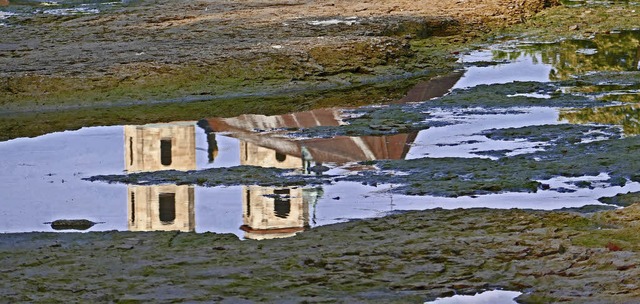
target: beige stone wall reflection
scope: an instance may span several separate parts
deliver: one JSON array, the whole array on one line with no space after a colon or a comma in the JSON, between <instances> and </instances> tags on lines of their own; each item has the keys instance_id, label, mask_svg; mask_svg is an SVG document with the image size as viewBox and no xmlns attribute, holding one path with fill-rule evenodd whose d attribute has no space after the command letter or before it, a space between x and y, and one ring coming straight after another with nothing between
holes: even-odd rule
<instances>
[{"instance_id":1,"label":"beige stone wall reflection","mask_svg":"<svg viewBox=\"0 0 640 304\"><path fill-rule=\"evenodd\" d=\"M137 126L124 126L125 140L125 168L128 173L137 172L169 170L196 170L195 141L195 124L192 122L177 122L179 123L156 124Z\"/></svg>"},{"instance_id":2,"label":"beige stone wall reflection","mask_svg":"<svg viewBox=\"0 0 640 304\"><path fill-rule=\"evenodd\" d=\"M302 188L276 188L256 186L243 186L243 225L241 228L245 233L245 238L250 239L266 239L290 237L305 230L309 225L309 201Z\"/></svg>"},{"instance_id":3,"label":"beige stone wall reflection","mask_svg":"<svg viewBox=\"0 0 640 304\"><path fill-rule=\"evenodd\" d=\"M272 167L282 169L301 169L303 166L303 162L301 158L296 156L284 154L270 148L263 147L247 141L240 141L240 155L241 165L246 165L266 167Z\"/></svg>"},{"instance_id":4,"label":"beige stone wall reflection","mask_svg":"<svg viewBox=\"0 0 640 304\"><path fill-rule=\"evenodd\" d=\"M128 186L128 227L130 231L177 231L190 232L195 231L194 190L193 186L161 185L153 186Z\"/></svg>"}]
</instances>

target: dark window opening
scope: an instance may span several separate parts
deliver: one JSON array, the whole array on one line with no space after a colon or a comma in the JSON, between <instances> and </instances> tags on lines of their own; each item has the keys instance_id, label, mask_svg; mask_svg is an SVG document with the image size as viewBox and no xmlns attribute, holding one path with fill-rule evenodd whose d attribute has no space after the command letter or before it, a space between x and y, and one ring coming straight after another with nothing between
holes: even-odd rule
<instances>
[{"instance_id":1,"label":"dark window opening","mask_svg":"<svg viewBox=\"0 0 640 304\"><path fill-rule=\"evenodd\" d=\"M131 222L134 223L135 223L135 193L133 192L131 192Z\"/></svg>"},{"instance_id":2,"label":"dark window opening","mask_svg":"<svg viewBox=\"0 0 640 304\"><path fill-rule=\"evenodd\" d=\"M160 193L159 196L159 215L160 221L164 224L172 224L176 217L175 197L175 193Z\"/></svg>"},{"instance_id":3,"label":"dark window opening","mask_svg":"<svg viewBox=\"0 0 640 304\"><path fill-rule=\"evenodd\" d=\"M245 215L250 216L251 214L251 193L249 189L246 189L246 202L247 214Z\"/></svg>"},{"instance_id":4,"label":"dark window opening","mask_svg":"<svg viewBox=\"0 0 640 304\"><path fill-rule=\"evenodd\" d=\"M244 159L247 160L249 159L249 153L248 149L249 147L247 142L245 142L244 145L244 150L245 152Z\"/></svg>"},{"instance_id":5,"label":"dark window opening","mask_svg":"<svg viewBox=\"0 0 640 304\"><path fill-rule=\"evenodd\" d=\"M129 137L129 145L130 161L130 165L133 165L133 160L134 154L133 149L133 138L131 137Z\"/></svg>"},{"instance_id":6,"label":"dark window opening","mask_svg":"<svg viewBox=\"0 0 640 304\"><path fill-rule=\"evenodd\" d=\"M287 156L286 154L281 154L283 153L276 152L275 156L277 161L280 162L284 162L286 160Z\"/></svg>"},{"instance_id":7,"label":"dark window opening","mask_svg":"<svg viewBox=\"0 0 640 304\"><path fill-rule=\"evenodd\" d=\"M172 147L172 143L171 139L162 139L160 148L161 150L161 164L165 166L167 166L171 165L172 161L172 150L171 152Z\"/></svg>"},{"instance_id":8,"label":"dark window opening","mask_svg":"<svg viewBox=\"0 0 640 304\"><path fill-rule=\"evenodd\" d=\"M281 189L277 190L274 190L275 198L274 206L274 210L276 217L283 218L287 218L289 215L291 210L290 191L289 189Z\"/></svg>"}]
</instances>

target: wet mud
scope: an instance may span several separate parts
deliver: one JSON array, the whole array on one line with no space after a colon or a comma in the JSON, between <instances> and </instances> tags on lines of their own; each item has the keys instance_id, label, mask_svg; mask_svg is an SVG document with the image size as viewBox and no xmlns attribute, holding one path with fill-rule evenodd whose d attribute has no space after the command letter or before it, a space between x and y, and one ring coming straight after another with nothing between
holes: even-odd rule
<instances>
[{"instance_id":1,"label":"wet mud","mask_svg":"<svg viewBox=\"0 0 640 304\"><path fill-rule=\"evenodd\" d=\"M141 301L158 301L339 302L378 302L393 303L422 302L456 294L469 294L494 289L519 290L524 293L516 299L519 303L577 302L627 302L637 297L638 258L637 237L638 205L623 209L599 213L588 218L574 213L513 210L470 209L423 211L321 227L292 238L260 241L240 241L231 235L206 233L202 234L173 232L60 234L5 234L0 240L0 255L4 262L0 276L13 287L3 291L3 297L10 301L44 302L56 300L114 302Z\"/></svg>"}]
</instances>

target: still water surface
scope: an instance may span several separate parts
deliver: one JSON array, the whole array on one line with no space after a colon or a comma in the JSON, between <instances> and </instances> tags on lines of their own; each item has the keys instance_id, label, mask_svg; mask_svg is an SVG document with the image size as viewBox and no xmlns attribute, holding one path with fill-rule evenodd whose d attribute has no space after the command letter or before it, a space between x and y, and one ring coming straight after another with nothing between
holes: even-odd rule
<instances>
[{"instance_id":1,"label":"still water surface","mask_svg":"<svg viewBox=\"0 0 640 304\"><path fill-rule=\"evenodd\" d=\"M290 236L313 227L352 219L382 216L400 210L418 210L434 208L468 208L472 207L553 209L598 204L599 197L640 190L640 184L631 181L623 187L603 185L592 189L575 187L575 180L605 181L609 177L604 173L597 176L577 178L556 178L546 181L552 189L561 187L576 190L568 194L545 189L536 193L508 193L470 197L448 198L391 194L392 185L365 186L356 183L342 182L314 187L289 187L279 188L244 185L211 188L183 185L130 186L81 180L96 175L171 169L187 170L248 165L294 169L307 174L312 162L329 166L331 174L345 174L362 169L361 161L387 159L410 159L430 157L492 157L478 152L509 149L508 156L543 149L545 142L491 140L479 132L490 129L568 123L557 108L529 107L481 114L471 111L433 109L431 120L450 123L418 132L378 137L373 136L294 139L269 130L296 127L333 126L344 124L345 112L339 109L324 109L276 116L244 115L234 118L209 118L205 120L132 126L90 127L78 130L54 133L34 138L20 138L0 143L0 217L0 232L53 231L47 223L59 219L87 219L98 223L90 231L114 230L172 230L234 233L240 237L259 239ZM428 90L445 92L449 89L515 81L556 81L572 71L638 69L638 59L632 56L621 61L600 59L602 51L591 44L587 53L582 42L564 42L564 49L554 45L484 50L465 55L461 60L467 63L496 60L501 63L492 65L471 65L463 73L436 84L419 84L402 102L422 101L432 96ZM630 45L634 54L638 53L638 33L622 33L618 40ZM408 96L423 96L413 100Z\"/></svg>"}]
</instances>

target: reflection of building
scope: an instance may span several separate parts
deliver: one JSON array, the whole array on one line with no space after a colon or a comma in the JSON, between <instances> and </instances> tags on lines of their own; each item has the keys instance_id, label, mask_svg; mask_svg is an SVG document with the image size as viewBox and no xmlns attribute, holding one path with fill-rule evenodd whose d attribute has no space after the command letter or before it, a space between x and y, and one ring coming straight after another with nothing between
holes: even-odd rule
<instances>
[{"instance_id":1,"label":"reflection of building","mask_svg":"<svg viewBox=\"0 0 640 304\"><path fill-rule=\"evenodd\" d=\"M8 6L10 4L9 1L10 0L0 0L0 6Z\"/></svg>"},{"instance_id":2,"label":"reflection of building","mask_svg":"<svg viewBox=\"0 0 640 304\"><path fill-rule=\"evenodd\" d=\"M190 232L195 231L194 194L194 190L193 186L161 185L153 186L128 186L128 226L130 231L152 231L156 230L171 231L175 230L179 231Z\"/></svg>"},{"instance_id":3,"label":"reflection of building","mask_svg":"<svg viewBox=\"0 0 640 304\"><path fill-rule=\"evenodd\" d=\"M308 169L312 163L342 163L382 159L402 159L406 154L417 133L402 134L383 136L362 136L358 137L340 136L329 138L316 138L297 140L281 136L276 133L260 133L255 130L266 130L300 128L309 128L319 126L337 126L342 124L340 112L336 109L323 109L275 116L253 115L243 115L233 118L216 118L200 121L199 125L209 132L231 132L229 136L235 137L241 140L240 156L241 164L288 169Z\"/></svg>"},{"instance_id":4,"label":"reflection of building","mask_svg":"<svg viewBox=\"0 0 640 304\"><path fill-rule=\"evenodd\" d=\"M245 233L245 238L250 239L265 239L289 237L305 230L309 225L309 205L314 203L317 198L317 189L285 188L275 188L256 186L244 186L243 191L243 224L241 228Z\"/></svg>"},{"instance_id":5,"label":"reflection of building","mask_svg":"<svg viewBox=\"0 0 640 304\"><path fill-rule=\"evenodd\" d=\"M137 172L154 171L175 169L176 170L192 170L196 169L195 144L195 125L191 122L184 122L180 123L154 124L139 126L124 126L125 140L125 169L129 172Z\"/></svg>"},{"instance_id":6,"label":"reflection of building","mask_svg":"<svg viewBox=\"0 0 640 304\"><path fill-rule=\"evenodd\" d=\"M192 170L196 169L195 123L191 122L177 122L179 123L156 124L124 127L125 143L125 168L127 172L144 172L164 170ZM194 198L194 190L193 186L161 185L152 186L128 186L128 226L131 231L175 230L184 231L195 231Z\"/></svg>"}]
</instances>

